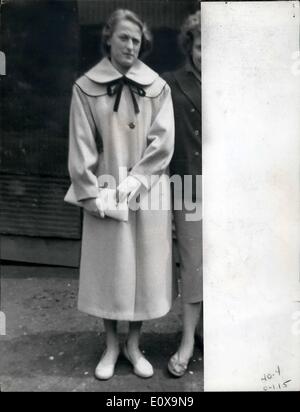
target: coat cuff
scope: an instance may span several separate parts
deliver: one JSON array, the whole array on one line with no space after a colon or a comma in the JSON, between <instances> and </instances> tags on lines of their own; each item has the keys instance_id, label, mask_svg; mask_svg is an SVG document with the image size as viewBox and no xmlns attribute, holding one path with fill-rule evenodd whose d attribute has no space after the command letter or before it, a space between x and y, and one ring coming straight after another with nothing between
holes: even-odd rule
<instances>
[{"instance_id":1,"label":"coat cuff","mask_svg":"<svg viewBox=\"0 0 300 412\"><path fill-rule=\"evenodd\" d=\"M91 187L87 189L83 189L79 187L74 187L76 186L72 183L64 199L67 203L70 203L74 205L81 206L82 206L81 201L86 199L93 198L97 198L99 193L99 188L97 187Z\"/></svg>"},{"instance_id":2,"label":"coat cuff","mask_svg":"<svg viewBox=\"0 0 300 412\"><path fill-rule=\"evenodd\" d=\"M88 188L74 187L75 194L78 201L79 201L91 198L97 198L99 193L99 188L95 186Z\"/></svg>"},{"instance_id":3,"label":"coat cuff","mask_svg":"<svg viewBox=\"0 0 300 412\"><path fill-rule=\"evenodd\" d=\"M137 172L139 171L133 171L129 173L129 176L131 176L138 180L146 189L147 191L150 190L151 186L151 177L140 173Z\"/></svg>"}]
</instances>

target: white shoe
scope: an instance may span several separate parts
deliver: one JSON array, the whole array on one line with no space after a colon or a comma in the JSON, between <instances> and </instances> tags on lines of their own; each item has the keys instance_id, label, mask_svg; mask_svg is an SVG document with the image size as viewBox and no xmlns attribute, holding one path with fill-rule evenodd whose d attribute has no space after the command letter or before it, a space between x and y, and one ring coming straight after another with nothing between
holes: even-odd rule
<instances>
[{"instance_id":1,"label":"white shoe","mask_svg":"<svg viewBox=\"0 0 300 412\"><path fill-rule=\"evenodd\" d=\"M125 344L123 348L123 353L127 360L132 364L134 369L134 373L138 376L142 378L148 378L152 377L154 373L153 368L149 361L144 357L140 356L136 362L133 361L128 351L127 344Z\"/></svg>"},{"instance_id":2,"label":"white shoe","mask_svg":"<svg viewBox=\"0 0 300 412\"><path fill-rule=\"evenodd\" d=\"M115 368L119 354L118 352L118 355L113 363L104 365L102 364L101 364L104 357L106 353L106 350L102 356L102 357L95 370L95 377L100 380L107 380L113 377Z\"/></svg>"}]
</instances>

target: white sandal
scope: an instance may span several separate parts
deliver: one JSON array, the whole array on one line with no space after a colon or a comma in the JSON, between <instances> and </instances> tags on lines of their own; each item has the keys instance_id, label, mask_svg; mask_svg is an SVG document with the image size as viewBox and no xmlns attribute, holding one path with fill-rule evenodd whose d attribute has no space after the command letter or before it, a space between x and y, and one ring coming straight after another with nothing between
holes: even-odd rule
<instances>
[{"instance_id":1,"label":"white sandal","mask_svg":"<svg viewBox=\"0 0 300 412\"><path fill-rule=\"evenodd\" d=\"M188 364L189 364L191 358L187 359L189 360L185 362L180 360L180 358L178 352L176 352L170 359L168 363L168 370L173 376L178 377L182 377L186 372L188 368Z\"/></svg>"}]
</instances>

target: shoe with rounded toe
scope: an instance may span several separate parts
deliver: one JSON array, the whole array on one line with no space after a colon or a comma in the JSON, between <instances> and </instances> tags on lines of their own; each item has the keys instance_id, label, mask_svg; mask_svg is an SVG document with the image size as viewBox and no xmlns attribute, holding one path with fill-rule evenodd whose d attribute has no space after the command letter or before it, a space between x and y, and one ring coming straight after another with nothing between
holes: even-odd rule
<instances>
[{"instance_id":1,"label":"shoe with rounded toe","mask_svg":"<svg viewBox=\"0 0 300 412\"><path fill-rule=\"evenodd\" d=\"M104 365L102 364L102 360L105 355L105 352L104 355L102 357L95 370L95 377L100 380L107 380L113 377L116 363L118 358L118 355L116 358L115 362L113 362L109 364Z\"/></svg>"},{"instance_id":2,"label":"shoe with rounded toe","mask_svg":"<svg viewBox=\"0 0 300 412\"><path fill-rule=\"evenodd\" d=\"M168 370L173 376L178 377L182 377L186 372L188 368L188 363L189 365L190 357L187 362L185 361L180 360L179 354L177 353L175 353L170 359L168 363Z\"/></svg>"},{"instance_id":3,"label":"shoe with rounded toe","mask_svg":"<svg viewBox=\"0 0 300 412\"><path fill-rule=\"evenodd\" d=\"M149 378L153 376L154 372L153 368L151 364L145 357L141 356L134 362L128 351L127 345L125 344L123 348L123 353L126 358L133 366L134 373L138 376L142 378Z\"/></svg>"}]
</instances>

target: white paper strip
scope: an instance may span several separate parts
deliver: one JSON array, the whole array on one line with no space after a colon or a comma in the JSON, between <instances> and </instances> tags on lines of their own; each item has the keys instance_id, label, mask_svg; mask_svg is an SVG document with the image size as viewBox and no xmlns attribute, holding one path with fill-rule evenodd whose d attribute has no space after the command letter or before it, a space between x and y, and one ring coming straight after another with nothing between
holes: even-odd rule
<instances>
[{"instance_id":1,"label":"white paper strip","mask_svg":"<svg viewBox=\"0 0 300 412\"><path fill-rule=\"evenodd\" d=\"M300 93L299 40L299 2L269 2L202 2L203 138L203 202L205 338L205 390L300 390L300 283L299 279L300 223Z\"/></svg>"}]
</instances>

